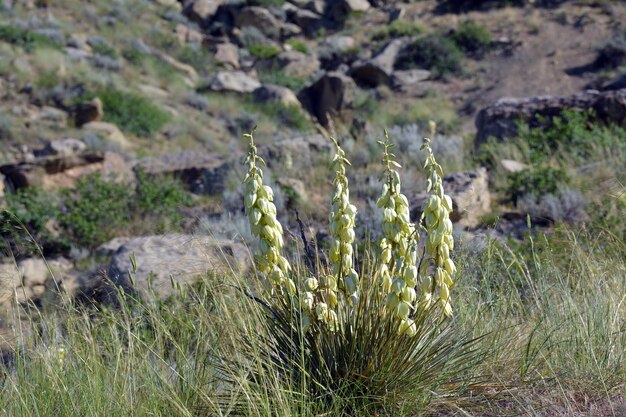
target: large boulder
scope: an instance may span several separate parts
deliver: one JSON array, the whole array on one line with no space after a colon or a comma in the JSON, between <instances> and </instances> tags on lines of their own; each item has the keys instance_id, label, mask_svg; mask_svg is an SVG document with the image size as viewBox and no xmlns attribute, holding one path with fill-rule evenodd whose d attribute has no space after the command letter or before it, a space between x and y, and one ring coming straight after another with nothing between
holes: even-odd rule
<instances>
[{"instance_id":1,"label":"large boulder","mask_svg":"<svg viewBox=\"0 0 626 417\"><path fill-rule=\"evenodd\" d=\"M100 99L98 97L86 102L80 103L75 107L74 112L74 119L76 127L80 127L90 122L103 120L102 119L104 115L103 105Z\"/></svg>"},{"instance_id":2,"label":"large boulder","mask_svg":"<svg viewBox=\"0 0 626 417\"><path fill-rule=\"evenodd\" d=\"M214 91L226 91L240 93L251 93L261 86L260 82L254 78L241 71L220 71L214 76L209 85L209 88Z\"/></svg>"},{"instance_id":3,"label":"large boulder","mask_svg":"<svg viewBox=\"0 0 626 417\"><path fill-rule=\"evenodd\" d=\"M26 187L40 186L48 190L73 187L76 180L84 176L97 172L108 178L119 180L128 179L132 173L123 158L118 154L111 152L79 152L72 154L51 154L35 158L31 160L0 166L0 173L6 176L6 180L15 189Z\"/></svg>"},{"instance_id":4,"label":"large boulder","mask_svg":"<svg viewBox=\"0 0 626 417\"><path fill-rule=\"evenodd\" d=\"M184 7L183 12L190 20L195 22L202 26L207 24L211 18L216 12L221 2L213 0L194 0L187 2L187 7Z\"/></svg>"},{"instance_id":5,"label":"large boulder","mask_svg":"<svg viewBox=\"0 0 626 417\"><path fill-rule=\"evenodd\" d=\"M377 54L371 59L364 61L357 61L353 66L350 74L359 85L367 87L376 87L380 85L391 85L394 68L398 55L406 43L405 39L395 39L390 42Z\"/></svg>"},{"instance_id":6,"label":"large boulder","mask_svg":"<svg viewBox=\"0 0 626 417\"><path fill-rule=\"evenodd\" d=\"M135 169L153 175L173 175L180 179L190 191L197 194L214 195L219 195L224 191L228 178L228 174L233 165L233 161L220 155L208 153L185 151L167 155L160 157L155 157L143 159L136 164Z\"/></svg>"},{"instance_id":7,"label":"large boulder","mask_svg":"<svg viewBox=\"0 0 626 417\"><path fill-rule=\"evenodd\" d=\"M215 60L220 64L225 67L229 69L235 69L235 70L240 68L239 53L238 47L236 45L229 42L220 43L215 46L214 55Z\"/></svg>"},{"instance_id":8,"label":"large boulder","mask_svg":"<svg viewBox=\"0 0 626 417\"><path fill-rule=\"evenodd\" d=\"M477 128L476 141L477 146L482 145L490 136L500 139L514 137L517 132L517 121L525 121L532 127L537 127L541 125L541 118L548 118L560 115L565 109L584 110L589 109L594 110L598 119L605 122L614 123L626 127L626 89L612 91L600 92L592 90L569 96L543 96L517 99L513 98L504 98L499 100L494 104L483 109L478 113L475 123Z\"/></svg>"},{"instance_id":9,"label":"large boulder","mask_svg":"<svg viewBox=\"0 0 626 417\"><path fill-rule=\"evenodd\" d=\"M0 303L12 297L15 302L22 304L29 302L36 302L44 296L49 291L55 292L61 289L63 280L67 273L73 268L73 264L65 258L60 258L44 260L43 258L27 258L16 263L12 262L7 262L0 264L0 286L2 289L0 292Z\"/></svg>"},{"instance_id":10,"label":"large boulder","mask_svg":"<svg viewBox=\"0 0 626 417\"><path fill-rule=\"evenodd\" d=\"M298 9L293 15L292 19L294 23L300 27L305 35L310 37L316 35L320 30L326 26L326 22L323 16L310 10Z\"/></svg>"},{"instance_id":11,"label":"large boulder","mask_svg":"<svg viewBox=\"0 0 626 417\"><path fill-rule=\"evenodd\" d=\"M329 120L329 115L337 114L343 110L352 107L356 92L356 85L352 78L338 72L328 72L312 84L301 91L298 96L305 109L315 116L322 126L328 126Z\"/></svg>"},{"instance_id":12,"label":"large boulder","mask_svg":"<svg viewBox=\"0 0 626 417\"><path fill-rule=\"evenodd\" d=\"M365 12L371 7L370 3L366 0L334 0L327 3L327 13L330 19L337 22L344 22L352 13L359 12Z\"/></svg>"},{"instance_id":13,"label":"large boulder","mask_svg":"<svg viewBox=\"0 0 626 417\"><path fill-rule=\"evenodd\" d=\"M275 37L279 34L281 23L268 9L258 6L250 6L242 9L234 15L234 23L237 28L250 27L254 27L266 35L271 37Z\"/></svg>"},{"instance_id":14,"label":"large boulder","mask_svg":"<svg viewBox=\"0 0 626 417\"><path fill-rule=\"evenodd\" d=\"M453 205L453 209L450 218L453 222L461 227L468 228L479 226L481 217L491 211L491 200L488 185L488 174L486 168L482 167L471 171L454 173L443 177L443 185L445 193L451 197ZM427 198L427 194L421 194L416 197L411 206L412 218L418 218L422 211L422 207Z\"/></svg>"},{"instance_id":15,"label":"large boulder","mask_svg":"<svg viewBox=\"0 0 626 417\"><path fill-rule=\"evenodd\" d=\"M129 238L119 246L113 255L108 271L108 276L114 284L131 291L136 291L145 297L154 294L158 297L164 297L176 291L171 284L190 284L208 273L224 274L230 271L243 271L248 267L250 255L245 246L228 240L219 240L207 237L178 234L169 234L158 236L150 236ZM129 278L130 273L133 277L134 283Z\"/></svg>"}]
</instances>

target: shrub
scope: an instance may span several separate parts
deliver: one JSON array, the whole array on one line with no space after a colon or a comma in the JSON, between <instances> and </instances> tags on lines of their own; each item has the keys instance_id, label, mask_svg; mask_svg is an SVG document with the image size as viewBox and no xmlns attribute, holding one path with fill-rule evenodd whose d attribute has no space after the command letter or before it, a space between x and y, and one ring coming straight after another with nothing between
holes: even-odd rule
<instances>
[{"instance_id":1,"label":"shrub","mask_svg":"<svg viewBox=\"0 0 626 417\"><path fill-rule=\"evenodd\" d=\"M25 254L38 253L37 243L41 245L45 251L53 247L63 246L63 242L49 229L50 223L56 220L60 213L58 200L56 196L37 187L20 189L15 193L7 193L6 198L6 211L0 212L0 236L2 240L0 244L0 250L7 250L9 245L16 256Z\"/></svg>"},{"instance_id":2,"label":"shrub","mask_svg":"<svg viewBox=\"0 0 626 417\"><path fill-rule=\"evenodd\" d=\"M372 39L376 41L405 37L415 36L424 32L425 30L422 24L415 22L398 19L393 21L391 24L387 25L383 28L378 30L373 34Z\"/></svg>"},{"instance_id":3,"label":"shrub","mask_svg":"<svg viewBox=\"0 0 626 417\"><path fill-rule=\"evenodd\" d=\"M32 52L36 48L46 48L61 49L63 45L45 36L29 30L9 25L0 25L0 40L22 48L28 52Z\"/></svg>"},{"instance_id":4,"label":"shrub","mask_svg":"<svg viewBox=\"0 0 626 417\"><path fill-rule=\"evenodd\" d=\"M485 26L476 23L472 21L466 21L461 23L451 35L451 39L455 42L460 49L469 54L474 54L479 56L488 50L492 42L492 38Z\"/></svg>"},{"instance_id":5,"label":"shrub","mask_svg":"<svg viewBox=\"0 0 626 417\"><path fill-rule=\"evenodd\" d=\"M106 89L101 89L82 98L85 100L98 96L103 103L104 115L104 120L115 124L125 131L138 136L148 137L159 131L170 119L169 114L160 109L149 100L131 93L125 92L111 88Z\"/></svg>"},{"instance_id":6,"label":"shrub","mask_svg":"<svg viewBox=\"0 0 626 417\"><path fill-rule=\"evenodd\" d=\"M585 209L585 198L579 190L564 189L555 194L548 194L537 197L533 195L528 195L523 197L518 201L517 205L520 210L527 213L534 219L545 219L554 222L580 222L586 218Z\"/></svg>"},{"instance_id":7,"label":"shrub","mask_svg":"<svg viewBox=\"0 0 626 417\"><path fill-rule=\"evenodd\" d=\"M79 179L74 190L64 190L64 209L60 218L62 223L68 230L73 240L81 246L94 247L113 238L118 233L129 225L131 217L131 202L132 196L125 185L105 180L98 174Z\"/></svg>"},{"instance_id":8,"label":"shrub","mask_svg":"<svg viewBox=\"0 0 626 417\"><path fill-rule=\"evenodd\" d=\"M504 191L507 198L515 204L524 196L534 196L536 198L550 194L557 194L563 186L567 185L569 181L569 177L565 171L550 167L543 167L541 168L531 168L509 174L507 180L507 185Z\"/></svg>"},{"instance_id":9,"label":"shrub","mask_svg":"<svg viewBox=\"0 0 626 417\"><path fill-rule=\"evenodd\" d=\"M248 50L252 56L259 60L268 59L272 58L280 54L281 51L280 48L274 45L266 44L256 44L248 46Z\"/></svg>"},{"instance_id":10,"label":"shrub","mask_svg":"<svg viewBox=\"0 0 626 417\"><path fill-rule=\"evenodd\" d=\"M115 59L119 56L116 49L107 43L103 42L99 42L101 43L96 43L92 45L92 50L94 54L96 54L110 57Z\"/></svg>"},{"instance_id":11,"label":"shrub","mask_svg":"<svg viewBox=\"0 0 626 417\"><path fill-rule=\"evenodd\" d=\"M329 232L328 268L312 261L294 269L282 255L283 229L276 217L272 188L263 184L262 166L266 163L257 155L252 135L247 135L249 142L244 201L252 232L261 242L256 261L264 291L261 299L255 298L261 307L260 325L255 328L255 337L243 333L235 345L243 348L244 363L222 362L222 375L241 375L241 370L248 374L248 382L263 390L268 382L266 373L276 376L282 388L302 397L297 400L321 405L319 412L330 414L339 407L346 409L349 415L393 414L408 404L410 412L419 413L430 400L431 392L444 382L460 383L459 376L447 372L449 364L470 363L476 353L467 348L473 341L453 336L441 315L452 315L450 293L456 268L449 256L454 244L449 216L453 204L442 188L442 170L431 151L429 139L425 139L423 147L427 155L426 169L429 182L427 190L430 194L419 226L428 236L421 259L417 258L417 226L410 222L408 200L400 191L399 166L387 138L383 143L386 181L377 204L383 211L382 217L384 237L377 246L374 257L364 257L362 265L355 265L357 245L354 229L357 209L350 201L346 170L351 164L335 139L336 152L332 160L334 173ZM431 134L436 129L431 123Z\"/></svg>"},{"instance_id":12,"label":"shrub","mask_svg":"<svg viewBox=\"0 0 626 417\"><path fill-rule=\"evenodd\" d=\"M400 69L424 68L433 71L436 76L442 77L460 73L461 67L462 54L455 42L439 33L433 33L417 40L404 50L399 58L398 65Z\"/></svg>"}]
</instances>

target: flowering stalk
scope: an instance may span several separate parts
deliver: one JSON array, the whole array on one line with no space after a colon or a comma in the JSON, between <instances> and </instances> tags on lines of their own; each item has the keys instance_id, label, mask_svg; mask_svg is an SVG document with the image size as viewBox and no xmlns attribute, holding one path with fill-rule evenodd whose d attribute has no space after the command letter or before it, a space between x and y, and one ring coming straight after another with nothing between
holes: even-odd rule
<instances>
[{"instance_id":1,"label":"flowering stalk","mask_svg":"<svg viewBox=\"0 0 626 417\"><path fill-rule=\"evenodd\" d=\"M426 252L429 262L424 262L424 268L428 268L429 264L433 264L435 271L434 277L430 276L424 277L421 282L422 298L421 302L427 307L432 301L434 292L439 288L439 300L446 316L451 316L452 312L450 293L450 289L454 282L453 277L456 272L456 268L450 256L450 252L454 247L454 240L452 234L452 223L449 218L452 208L452 199L444 193L442 181L443 170L434 158L429 138L425 138L422 148L426 150L427 156L425 167L428 173L427 190L430 194L423 211L422 218L425 222L428 238L426 245ZM436 125L431 121L431 135L435 133Z\"/></svg>"},{"instance_id":2,"label":"flowering stalk","mask_svg":"<svg viewBox=\"0 0 626 417\"><path fill-rule=\"evenodd\" d=\"M355 238L354 228L357 209L349 200L348 180L345 174L346 168L350 163L345 156L345 152L333 138L337 151L332 161L332 167L335 172L334 184L334 191L332 199L332 209L329 217L330 225L330 235L331 239L330 258L334 267L333 274L336 281L336 287L341 291L346 298L353 299L357 296L358 275L353 267L353 245ZM328 289L335 286L332 279L328 278Z\"/></svg>"},{"instance_id":3,"label":"flowering stalk","mask_svg":"<svg viewBox=\"0 0 626 417\"><path fill-rule=\"evenodd\" d=\"M249 150L244 163L248 165L248 170L243 182L246 186L245 203L247 213L253 235L260 239L260 252L257 258L257 265L266 289L271 296L282 295L285 290L292 295L296 293L296 288L292 279L288 277L291 267L286 258L281 255L281 250L284 245L283 238L283 229L276 217L276 208L273 202L273 192L270 186L263 185L263 173L257 164L265 166L265 162L257 153L252 134L243 135L249 139Z\"/></svg>"},{"instance_id":4,"label":"flowering stalk","mask_svg":"<svg viewBox=\"0 0 626 417\"><path fill-rule=\"evenodd\" d=\"M386 180L381 197L377 201L377 206L383 210L383 230L384 236L381 240L381 264L379 272L383 291L388 295L387 305L392 310L395 317L400 320L399 333L415 334L416 327L409 314L415 308L417 279L416 254L417 236L415 226L410 220L408 200L401 192L400 176L396 169L401 167L394 159L395 155L389 151L393 146L389 141L388 135L385 130L385 142L377 141L384 147L384 159Z\"/></svg>"}]
</instances>

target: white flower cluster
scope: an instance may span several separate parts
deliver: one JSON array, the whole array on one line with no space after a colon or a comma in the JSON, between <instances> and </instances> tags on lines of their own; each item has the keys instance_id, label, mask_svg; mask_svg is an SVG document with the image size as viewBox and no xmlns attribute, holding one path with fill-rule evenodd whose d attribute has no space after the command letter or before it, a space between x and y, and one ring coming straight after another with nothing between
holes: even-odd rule
<instances>
[{"instance_id":1,"label":"white flower cluster","mask_svg":"<svg viewBox=\"0 0 626 417\"><path fill-rule=\"evenodd\" d=\"M381 264L379 272L383 291L388 294L387 305L393 312L395 317L400 321L399 332L414 335L416 331L416 326L409 314L415 309L416 293L415 288L417 284L418 274L416 263L416 255L417 235L415 226L410 220L408 200L401 192L401 187L399 173L393 168L400 168L399 164L392 159L396 156L389 151L393 145L389 143L387 132L385 132L385 142L378 141L384 148L384 157L383 162L386 167L386 179L381 197L377 201L377 206L383 210L383 230L384 236L380 241L381 255Z\"/></svg>"},{"instance_id":2,"label":"white flower cluster","mask_svg":"<svg viewBox=\"0 0 626 417\"><path fill-rule=\"evenodd\" d=\"M290 294L296 294L296 286L288 274L292 268L286 258L281 255L281 250L284 245L283 238L283 229L276 217L276 208L273 202L273 192L270 186L263 185L263 173L256 163L265 165L263 159L257 155L252 134L246 135L249 140L249 150L245 163L249 166L243 182L247 186L244 199L248 217L253 235L260 239L260 252L257 258L257 266L266 286L266 290L272 295L282 294L285 289Z\"/></svg>"},{"instance_id":3,"label":"white flower cluster","mask_svg":"<svg viewBox=\"0 0 626 417\"><path fill-rule=\"evenodd\" d=\"M348 180L345 174L347 165L351 163L346 159L344 151L335 140L337 151L332 162L332 167L335 172L334 185L334 191L332 199L332 206L329 218L330 225L329 232L331 240L330 259L334 267L334 276L337 282L337 287L348 300L357 298L358 280L358 275L353 266L353 245L355 238L354 228L357 209L349 200Z\"/></svg>"},{"instance_id":4,"label":"white flower cluster","mask_svg":"<svg viewBox=\"0 0 626 417\"><path fill-rule=\"evenodd\" d=\"M453 228L449 215L452 210L452 199L444 193L442 181L443 170L440 165L436 162L430 146L430 141L427 137L422 148L426 150L428 155L425 166L428 172L427 191L431 193L424 207L423 215L428 236L426 244L426 253L430 261L434 263L435 271L434 277L430 276L424 278L421 284L423 303L428 306L432 302L434 290L439 287L439 300L443 308L444 313L449 317L452 313L450 294L450 289L454 282L453 278L456 272L456 268L450 256L450 252L454 247L454 239L452 233ZM423 266L427 267L429 263L425 262ZM431 130L436 129L432 123Z\"/></svg>"}]
</instances>

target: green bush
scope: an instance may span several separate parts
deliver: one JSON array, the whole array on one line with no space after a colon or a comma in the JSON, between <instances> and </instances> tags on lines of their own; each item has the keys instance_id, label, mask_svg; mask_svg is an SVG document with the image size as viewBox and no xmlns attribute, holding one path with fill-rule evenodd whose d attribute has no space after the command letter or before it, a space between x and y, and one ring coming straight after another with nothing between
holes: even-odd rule
<instances>
[{"instance_id":1,"label":"green bush","mask_svg":"<svg viewBox=\"0 0 626 417\"><path fill-rule=\"evenodd\" d=\"M63 246L63 242L48 228L49 224L59 217L60 211L57 196L38 187L19 189L17 193L7 193L6 198L6 211L0 212L0 250L8 250L8 245L19 254L32 253L36 254L38 250L35 243L39 243L45 250L51 247Z\"/></svg>"},{"instance_id":2,"label":"green bush","mask_svg":"<svg viewBox=\"0 0 626 417\"><path fill-rule=\"evenodd\" d=\"M149 100L134 94L125 92L111 88L99 90L82 98L84 100L95 97L99 97L103 104L104 114L104 120L115 124L120 127L123 131L139 136L148 137L159 131L170 119L170 115L159 108Z\"/></svg>"},{"instance_id":3,"label":"green bush","mask_svg":"<svg viewBox=\"0 0 626 417\"><path fill-rule=\"evenodd\" d=\"M37 47L46 48L61 49L62 45L47 37L32 31L9 25L0 25L0 41L6 42L22 48L28 52L32 52Z\"/></svg>"},{"instance_id":4,"label":"green bush","mask_svg":"<svg viewBox=\"0 0 626 417\"><path fill-rule=\"evenodd\" d=\"M432 71L436 76L443 77L447 75L459 74L461 71L462 55L461 51L455 42L440 33L434 33L418 39L414 42L403 52L399 58L398 67L402 69L424 68Z\"/></svg>"},{"instance_id":5,"label":"green bush","mask_svg":"<svg viewBox=\"0 0 626 417\"><path fill-rule=\"evenodd\" d=\"M456 43L458 47L466 53L480 55L488 50L492 41L491 35L485 26L476 23L472 21L466 21L461 23L451 35L451 39Z\"/></svg>"},{"instance_id":6,"label":"green bush","mask_svg":"<svg viewBox=\"0 0 626 417\"><path fill-rule=\"evenodd\" d=\"M569 182L569 175L563 170L550 167L542 167L540 168L529 168L518 172L510 173L507 178L507 185L504 191L506 196L513 204L517 204L518 200L523 197L529 195L533 195L537 197L549 194L555 194Z\"/></svg>"},{"instance_id":7,"label":"green bush","mask_svg":"<svg viewBox=\"0 0 626 417\"><path fill-rule=\"evenodd\" d=\"M126 185L104 180L100 175L92 175L79 179L74 190L64 190L64 212L61 217L61 221L72 237L72 240L85 247L94 247L111 239L130 224L131 214L132 194L129 193Z\"/></svg>"},{"instance_id":8,"label":"green bush","mask_svg":"<svg viewBox=\"0 0 626 417\"><path fill-rule=\"evenodd\" d=\"M424 27L421 23L398 19L383 28L378 30L373 34L372 39L378 41L397 38L401 37L418 35L424 32Z\"/></svg>"},{"instance_id":9,"label":"green bush","mask_svg":"<svg viewBox=\"0 0 626 417\"><path fill-rule=\"evenodd\" d=\"M112 58L118 58L118 54L117 50L113 47L105 43L99 43L92 45L92 53L111 57Z\"/></svg>"},{"instance_id":10,"label":"green bush","mask_svg":"<svg viewBox=\"0 0 626 417\"><path fill-rule=\"evenodd\" d=\"M249 46L248 45L248 50L252 56L259 60L272 58L280 54L281 51L280 48L274 45L264 44L254 44Z\"/></svg>"},{"instance_id":11,"label":"green bush","mask_svg":"<svg viewBox=\"0 0 626 417\"><path fill-rule=\"evenodd\" d=\"M81 246L94 247L121 234L126 234L131 230L138 232L160 233L177 228L182 218L177 209L191 204L190 194L182 188L180 182L172 178L150 176L140 171L137 174L137 187L129 189L128 185L109 181L96 174L79 179L74 189L64 191L64 209L60 219L64 227L69 230L73 241Z\"/></svg>"}]
</instances>

